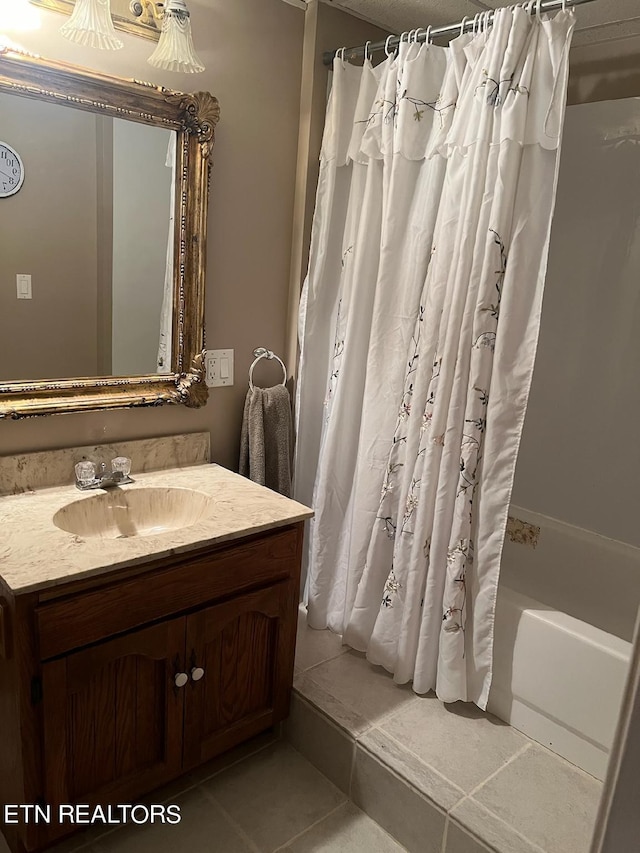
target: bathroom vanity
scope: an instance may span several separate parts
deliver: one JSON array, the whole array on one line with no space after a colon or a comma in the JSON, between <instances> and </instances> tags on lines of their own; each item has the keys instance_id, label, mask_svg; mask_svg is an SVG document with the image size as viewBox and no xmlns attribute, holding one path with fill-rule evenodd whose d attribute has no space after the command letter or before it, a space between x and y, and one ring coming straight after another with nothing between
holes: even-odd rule
<instances>
[{"instance_id":1,"label":"bathroom vanity","mask_svg":"<svg viewBox=\"0 0 640 853\"><path fill-rule=\"evenodd\" d=\"M0 567L0 798L2 803L67 804L117 804L130 802L282 720L287 714L292 684L303 526L311 511L214 464L143 474L131 485L96 494L81 493L71 486L0 498L0 520L4 531ZM4 826L8 842L15 853L42 849L73 829L67 824ZM122 534L114 527L114 513L129 525ZM149 513L158 512L158 530L149 530Z\"/></svg>"}]
</instances>

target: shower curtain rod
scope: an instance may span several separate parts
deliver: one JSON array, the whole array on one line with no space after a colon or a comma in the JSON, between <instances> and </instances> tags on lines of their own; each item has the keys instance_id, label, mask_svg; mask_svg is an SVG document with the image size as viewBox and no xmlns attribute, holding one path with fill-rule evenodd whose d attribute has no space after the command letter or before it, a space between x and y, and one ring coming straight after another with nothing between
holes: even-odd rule
<instances>
[{"instance_id":1,"label":"shower curtain rod","mask_svg":"<svg viewBox=\"0 0 640 853\"><path fill-rule=\"evenodd\" d=\"M473 16L461 22L440 27L433 27L430 31L430 39L441 37L457 35L462 31L472 30L477 16ZM561 9L563 5L568 7L580 5L584 3L594 2L594 0L542 0L540 7L540 12L551 11ZM368 49L370 53L390 48L396 48L400 42L401 36L394 36L386 40L368 44ZM358 59L364 57L366 45L344 49L344 59ZM331 51L324 52L323 61L325 65L330 66L333 60L344 48L338 48ZM423 43L426 39L426 31L423 27L419 29L424 31L418 33L417 40ZM492 23L494 16L493 9L488 16L488 23ZM537 5L533 3L530 13L535 14ZM524 3L525 7L530 4Z\"/></svg>"}]
</instances>

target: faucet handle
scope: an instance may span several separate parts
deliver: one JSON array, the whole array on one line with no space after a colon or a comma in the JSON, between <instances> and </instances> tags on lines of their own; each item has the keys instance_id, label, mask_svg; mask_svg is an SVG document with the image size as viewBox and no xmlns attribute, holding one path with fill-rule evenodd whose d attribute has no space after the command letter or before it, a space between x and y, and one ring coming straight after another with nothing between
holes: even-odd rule
<instances>
[{"instance_id":1,"label":"faucet handle","mask_svg":"<svg viewBox=\"0 0 640 853\"><path fill-rule=\"evenodd\" d=\"M75 465L76 481L83 486L93 482L96 478L96 467L94 463L88 460L82 460Z\"/></svg>"},{"instance_id":2,"label":"faucet handle","mask_svg":"<svg viewBox=\"0 0 640 853\"><path fill-rule=\"evenodd\" d=\"M112 458L111 463L111 469L114 474L119 474L123 479L129 476L131 469L131 459L123 456Z\"/></svg>"}]
</instances>

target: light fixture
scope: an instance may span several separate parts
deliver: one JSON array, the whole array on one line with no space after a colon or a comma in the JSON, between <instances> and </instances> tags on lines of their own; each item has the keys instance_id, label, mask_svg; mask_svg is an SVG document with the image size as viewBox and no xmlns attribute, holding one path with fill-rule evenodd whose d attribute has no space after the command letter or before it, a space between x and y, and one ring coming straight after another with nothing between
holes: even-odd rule
<instances>
[{"instance_id":1,"label":"light fixture","mask_svg":"<svg viewBox=\"0 0 640 853\"><path fill-rule=\"evenodd\" d=\"M111 16L110 7L110 0L77 0L70 18L60 29L63 36L77 43L95 48L116 50L124 46L123 41L117 36Z\"/></svg>"},{"instance_id":2,"label":"light fixture","mask_svg":"<svg viewBox=\"0 0 640 853\"><path fill-rule=\"evenodd\" d=\"M29 4L28 0L3 0L0 3L0 31L23 31L36 29L40 27L40 16L37 10Z\"/></svg>"},{"instance_id":3,"label":"light fixture","mask_svg":"<svg viewBox=\"0 0 640 853\"><path fill-rule=\"evenodd\" d=\"M193 45L189 12L184 0L166 0L160 38L156 48L148 60L151 65L165 70L189 73L196 73L204 71L204 66L195 52Z\"/></svg>"}]
</instances>

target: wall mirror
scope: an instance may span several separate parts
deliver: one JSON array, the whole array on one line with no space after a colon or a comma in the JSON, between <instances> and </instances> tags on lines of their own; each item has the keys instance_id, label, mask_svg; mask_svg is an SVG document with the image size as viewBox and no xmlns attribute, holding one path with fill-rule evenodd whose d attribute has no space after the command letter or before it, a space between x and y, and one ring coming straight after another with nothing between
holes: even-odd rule
<instances>
[{"instance_id":1,"label":"wall mirror","mask_svg":"<svg viewBox=\"0 0 640 853\"><path fill-rule=\"evenodd\" d=\"M198 407L206 401L207 391L202 372L204 293L208 184L214 129L219 117L218 101L208 93L186 94L118 78L6 49L0 51L0 418L96 409L179 403Z\"/></svg>"}]
</instances>

